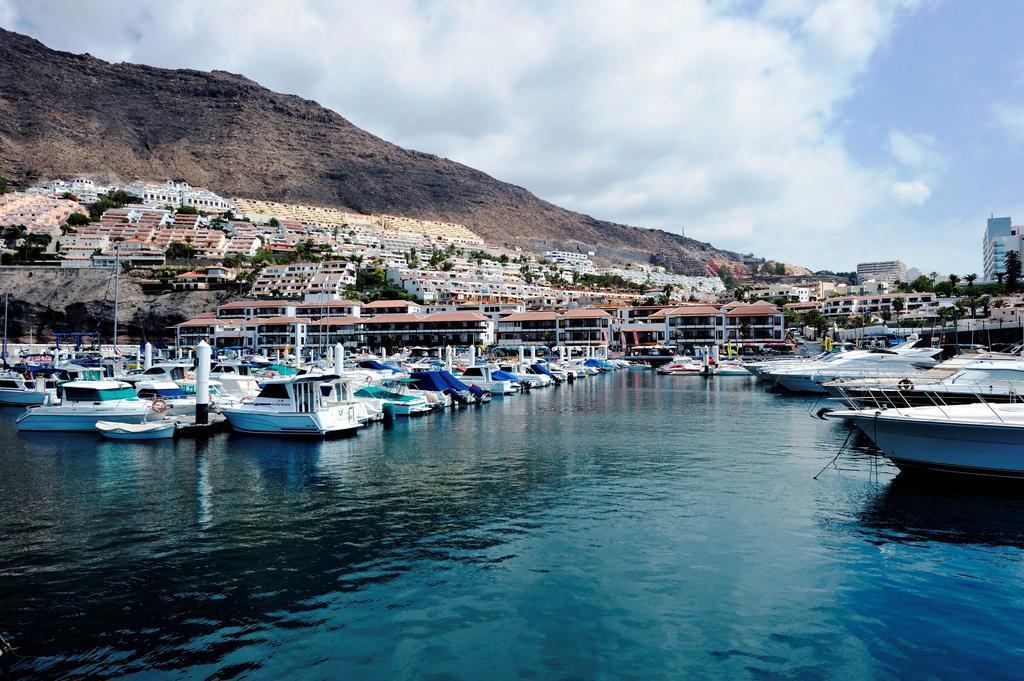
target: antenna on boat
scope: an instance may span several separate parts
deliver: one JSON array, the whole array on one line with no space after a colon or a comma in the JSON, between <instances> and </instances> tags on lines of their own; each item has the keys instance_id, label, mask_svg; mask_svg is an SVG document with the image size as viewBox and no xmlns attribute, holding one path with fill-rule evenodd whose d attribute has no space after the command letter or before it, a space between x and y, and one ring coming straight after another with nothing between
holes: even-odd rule
<instances>
[{"instance_id":1,"label":"antenna on boat","mask_svg":"<svg viewBox=\"0 0 1024 681\"><path fill-rule=\"evenodd\" d=\"M8 347L8 310L9 292L5 292L4 297L4 324L3 339L2 352L0 352L0 357L3 361L3 365L7 367Z\"/></svg>"}]
</instances>

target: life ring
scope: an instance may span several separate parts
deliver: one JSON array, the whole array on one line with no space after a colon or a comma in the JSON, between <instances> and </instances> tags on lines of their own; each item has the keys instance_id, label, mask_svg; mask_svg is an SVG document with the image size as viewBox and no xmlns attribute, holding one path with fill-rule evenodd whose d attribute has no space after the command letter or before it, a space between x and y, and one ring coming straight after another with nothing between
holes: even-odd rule
<instances>
[{"instance_id":1,"label":"life ring","mask_svg":"<svg viewBox=\"0 0 1024 681\"><path fill-rule=\"evenodd\" d=\"M27 370L23 372L23 377L26 381L30 381L34 379L32 379L32 375L30 371Z\"/></svg>"},{"instance_id":2,"label":"life ring","mask_svg":"<svg viewBox=\"0 0 1024 681\"><path fill-rule=\"evenodd\" d=\"M914 387L913 382L908 378L904 378L898 382L898 387L902 390L912 390Z\"/></svg>"},{"instance_id":3,"label":"life ring","mask_svg":"<svg viewBox=\"0 0 1024 681\"><path fill-rule=\"evenodd\" d=\"M162 414L167 411L169 407L169 403L165 399L161 398L157 398L152 401L151 408L152 412L158 414Z\"/></svg>"}]
</instances>

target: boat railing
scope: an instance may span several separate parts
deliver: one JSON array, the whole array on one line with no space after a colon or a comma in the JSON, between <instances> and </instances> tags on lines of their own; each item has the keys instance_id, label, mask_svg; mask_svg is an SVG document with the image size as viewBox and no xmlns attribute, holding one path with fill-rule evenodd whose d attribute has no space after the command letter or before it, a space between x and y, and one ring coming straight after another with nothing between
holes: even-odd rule
<instances>
[{"instance_id":1,"label":"boat railing","mask_svg":"<svg viewBox=\"0 0 1024 681\"><path fill-rule=\"evenodd\" d=\"M836 388L840 394L840 399L848 406L854 409L866 408L881 410L891 410L900 415L905 415L902 410L925 406L933 406L948 420L954 419L946 410L952 406L943 396L943 392L952 395L963 396L964 392L918 390L919 385L909 389L896 385L881 387L872 387L865 393L852 394L846 387L836 384ZM997 394L1001 396L1009 397L1012 403L1024 401L1024 383L1017 381L1001 381L961 380L955 384L959 386L972 386L977 389L969 392L980 403L985 405L1000 422L1005 422L991 402L985 399L986 395L984 388L992 388L1001 383L1007 391L998 393L992 390L987 393L989 397ZM908 399L911 395L922 396L931 404L928 405L914 404Z\"/></svg>"}]
</instances>

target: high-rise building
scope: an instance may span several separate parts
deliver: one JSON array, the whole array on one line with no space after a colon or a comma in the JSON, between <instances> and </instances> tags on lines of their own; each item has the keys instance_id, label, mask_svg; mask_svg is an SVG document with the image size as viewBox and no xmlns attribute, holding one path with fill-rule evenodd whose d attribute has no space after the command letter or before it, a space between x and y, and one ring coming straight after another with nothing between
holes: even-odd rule
<instances>
[{"instance_id":1,"label":"high-rise building","mask_svg":"<svg viewBox=\"0 0 1024 681\"><path fill-rule=\"evenodd\" d=\"M863 283L868 280L872 279L882 282L893 283L898 281L903 282L907 282L907 268L905 264L897 259L893 261L883 261L863 263L858 263L857 268L858 282Z\"/></svg>"},{"instance_id":2,"label":"high-rise building","mask_svg":"<svg viewBox=\"0 0 1024 681\"><path fill-rule=\"evenodd\" d=\"M1005 254L1012 250L1021 251L1021 239L1020 230L1012 225L1011 217L990 217L987 221L987 225L983 239L983 259L984 279L990 281L1005 273Z\"/></svg>"}]
</instances>

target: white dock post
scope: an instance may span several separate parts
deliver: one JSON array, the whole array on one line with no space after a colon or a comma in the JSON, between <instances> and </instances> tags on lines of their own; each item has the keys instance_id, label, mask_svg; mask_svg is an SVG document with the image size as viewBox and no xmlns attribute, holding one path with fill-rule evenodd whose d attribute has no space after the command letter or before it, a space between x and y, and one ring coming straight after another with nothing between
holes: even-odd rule
<instances>
[{"instance_id":1,"label":"white dock post","mask_svg":"<svg viewBox=\"0 0 1024 681\"><path fill-rule=\"evenodd\" d=\"M720 352L719 347L717 344L711 347L711 357L713 364L717 366L719 364Z\"/></svg>"},{"instance_id":2,"label":"white dock post","mask_svg":"<svg viewBox=\"0 0 1024 681\"><path fill-rule=\"evenodd\" d=\"M452 347L450 345L445 347L444 352L444 363L446 371L451 372L453 367L454 352Z\"/></svg>"},{"instance_id":3,"label":"white dock post","mask_svg":"<svg viewBox=\"0 0 1024 681\"><path fill-rule=\"evenodd\" d=\"M530 346L530 364L531 366L536 363L536 346Z\"/></svg>"},{"instance_id":4,"label":"white dock post","mask_svg":"<svg viewBox=\"0 0 1024 681\"><path fill-rule=\"evenodd\" d=\"M334 345L334 373L340 376L343 375L344 369L344 346L339 342Z\"/></svg>"},{"instance_id":5,"label":"white dock post","mask_svg":"<svg viewBox=\"0 0 1024 681\"><path fill-rule=\"evenodd\" d=\"M295 364L296 368L300 368L302 363L302 346L300 341L299 326L297 323L296 326L294 336L294 344Z\"/></svg>"},{"instance_id":6,"label":"white dock post","mask_svg":"<svg viewBox=\"0 0 1024 681\"><path fill-rule=\"evenodd\" d=\"M144 361L143 366L144 370L148 370L152 367L152 363L153 347L151 343L147 342L144 347Z\"/></svg>"},{"instance_id":7,"label":"white dock post","mask_svg":"<svg viewBox=\"0 0 1024 681\"><path fill-rule=\"evenodd\" d=\"M211 362L211 347L202 339L196 348L197 365L196 378L196 406L195 421L197 425L206 425L208 421L209 399L209 385Z\"/></svg>"},{"instance_id":8,"label":"white dock post","mask_svg":"<svg viewBox=\"0 0 1024 681\"><path fill-rule=\"evenodd\" d=\"M525 362L525 348L521 344L518 348L519 358L519 362L520 370L521 372Z\"/></svg>"},{"instance_id":9,"label":"white dock post","mask_svg":"<svg viewBox=\"0 0 1024 681\"><path fill-rule=\"evenodd\" d=\"M469 366L475 366L477 361L476 352L476 347L475 343L470 345L469 352Z\"/></svg>"}]
</instances>

